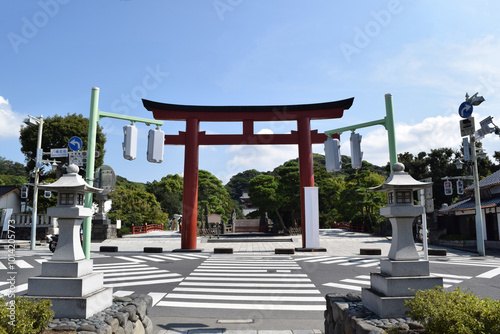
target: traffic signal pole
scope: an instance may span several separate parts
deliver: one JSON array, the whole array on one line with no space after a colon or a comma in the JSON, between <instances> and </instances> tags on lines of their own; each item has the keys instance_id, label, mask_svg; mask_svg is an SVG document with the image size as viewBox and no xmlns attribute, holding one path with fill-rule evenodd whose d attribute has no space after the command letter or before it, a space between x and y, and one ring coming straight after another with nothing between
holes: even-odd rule
<instances>
[{"instance_id":1,"label":"traffic signal pole","mask_svg":"<svg viewBox=\"0 0 500 334\"><path fill-rule=\"evenodd\" d=\"M355 131L356 129L374 126L377 125L383 125L386 129L388 133L389 154L390 160L390 168L392 174L392 167L397 161L397 153L396 142L395 127L392 94L389 93L385 95L386 113L386 117L382 119L377 120L344 127L331 130L324 132L329 137L333 134L340 134L347 131Z\"/></svg>"},{"instance_id":2,"label":"traffic signal pole","mask_svg":"<svg viewBox=\"0 0 500 334\"><path fill-rule=\"evenodd\" d=\"M99 89L97 86L92 88L91 96L89 126L87 149L86 182L93 187L95 164L96 138L98 121L102 118L106 117L137 122L144 123L148 125L153 124L159 127L163 125L164 121L153 120L137 117L104 112L98 110ZM91 227L91 217L89 217L84 219L83 226L83 250L86 259L90 259ZM92 193L85 193L85 208L92 208L93 198Z\"/></svg>"}]
</instances>

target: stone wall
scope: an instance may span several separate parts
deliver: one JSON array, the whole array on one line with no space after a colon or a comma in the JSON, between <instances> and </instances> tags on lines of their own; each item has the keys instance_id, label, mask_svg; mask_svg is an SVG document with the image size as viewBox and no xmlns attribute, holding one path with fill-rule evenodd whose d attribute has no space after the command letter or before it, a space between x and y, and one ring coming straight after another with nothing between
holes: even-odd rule
<instances>
[{"instance_id":1,"label":"stone wall","mask_svg":"<svg viewBox=\"0 0 500 334\"><path fill-rule=\"evenodd\" d=\"M327 308L325 312L325 334L380 334L387 333L386 330L393 329L403 333L422 333L423 327L418 323L413 321L409 318L385 319L380 318L374 313L362 305L361 296L352 294L343 295L335 294L328 294L325 296Z\"/></svg>"},{"instance_id":2,"label":"stone wall","mask_svg":"<svg viewBox=\"0 0 500 334\"><path fill-rule=\"evenodd\" d=\"M154 334L154 326L151 320L147 315L150 311L152 307L152 297L145 295L131 295L124 297L114 297L112 306L86 319L70 319L66 318L58 319L54 319L49 325L49 331L53 331L56 334L62 331L76 331L80 334Z\"/></svg>"}]
</instances>

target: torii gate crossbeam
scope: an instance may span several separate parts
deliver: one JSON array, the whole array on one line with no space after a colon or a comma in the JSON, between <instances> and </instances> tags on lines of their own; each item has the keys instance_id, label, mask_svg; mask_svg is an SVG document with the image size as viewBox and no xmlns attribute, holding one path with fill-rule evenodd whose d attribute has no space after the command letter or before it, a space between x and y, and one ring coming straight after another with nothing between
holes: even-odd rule
<instances>
[{"instance_id":1,"label":"torii gate crossbeam","mask_svg":"<svg viewBox=\"0 0 500 334\"><path fill-rule=\"evenodd\" d=\"M160 103L143 99L143 104L146 109L153 112L153 117L158 120L186 121L186 131L175 135L165 135L165 145L185 145L184 181L183 196L183 211L181 247L184 250L196 250L197 223L198 169L199 145L260 145L299 144L299 160L301 207L302 243L305 248L305 220L304 187L314 187L314 180L312 150L312 144L321 144L327 139L326 135L310 129L310 120L342 118L344 110L351 108L354 98L324 103L276 106L200 106ZM293 131L289 134L280 134L266 135L254 134L254 121L297 121L297 131ZM216 122L243 122L243 134L219 135L210 135L199 131L199 125L201 121Z\"/></svg>"}]
</instances>

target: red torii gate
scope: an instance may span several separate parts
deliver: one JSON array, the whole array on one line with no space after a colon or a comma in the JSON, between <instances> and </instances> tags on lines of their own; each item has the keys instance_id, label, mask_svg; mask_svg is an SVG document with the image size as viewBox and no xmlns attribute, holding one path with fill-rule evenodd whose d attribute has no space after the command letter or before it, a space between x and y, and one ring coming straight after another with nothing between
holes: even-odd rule
<instances>
[{"instance_id":1,"label":"red torii gate","mask_svg":"<svg viewBox=\"0 0 500 334\"><path fill-rule=\"evenodd\" d=\"M183 209L181 247L184 250L195 250L197 241L197 212L198 190L199 145L256 145L299 144L299 159L301 210L302 244L305 249L305 220L304 187L314 187L312 144L324 143L327 138L325 134L310 130L310 120L342 118L344 110L351 108L354 98L344 100L323 103L275 106L205 106L181 105L155 102L143 99L143 104L146 109L153 112L153 117L158 120L186 121L186 131L175 135L165 135L165 145L185 145L184 179L183 192ZM297 121L297 131L293 131L289 134L281 134L265 135L254 134L254 121L292 121ZM220 122L243 122L243 134L236 134L207 135L204 131L199 131L199 121Z\"/></svg>"}]
</instances>

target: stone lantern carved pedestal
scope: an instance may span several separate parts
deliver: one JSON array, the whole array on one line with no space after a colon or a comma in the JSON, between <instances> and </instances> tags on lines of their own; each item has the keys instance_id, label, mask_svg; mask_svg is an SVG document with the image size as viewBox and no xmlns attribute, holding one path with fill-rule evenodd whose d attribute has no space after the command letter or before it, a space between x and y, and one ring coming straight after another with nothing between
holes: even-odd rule
<instances>
[{"instance_id":1,"label":"stone lantern carved pedestal","mask_svg":"<svg viewBox=\"0 0 500 334\"><path fill-rule=\"evenodd\" d=\"M429 187L433 183L424 183L417 181L404 171L404 164L396 163L393 167L393 172L383 185L371 189L378 192L388 192L388 206L381 208L379 212L390 220L392 227L392 240L388 258L380 261L380 273L370 273L371 286L362 290L362 304L383 318L392 317L405 317L405 309L404 302L412 298L418 290L432 289L436 286L443 286L443 278L430 276L429 262L420 259L413 240L413 231L412 226L415 217L424 213L424 207L413 205L413 191Z\"/></svg>"},{"instance_id":2,"label":"stone lantern carved pedestal","mask_svg":"<svg viewBox=\"0 0 500 334\"><path fill-rule=\"evenodd\" d=\"M47 215L58 218L60 233L57 247L51 260L42 263L41 276L28 278L28 296L37 298L50 299L52 303L52 308L57 318L87 318L100 311L112 305L112 288L104 288L103 283L103 273L93 273L93 260L85 258L80 241L80 227L84 218L92 216L92 210L84 207L84 196L86 192L98 193L102 190L89 186L78 173L78 166L70 165L67 170L67 174L63 175L58 181L48 185L40 185L39 188L53 191L58 193L58 205L48 209Z\"/></svg>"}]
</instances>

